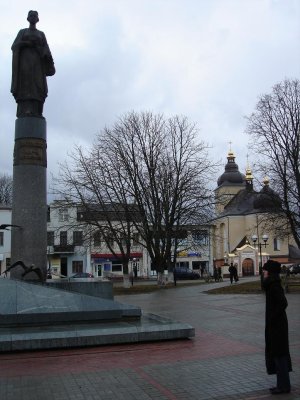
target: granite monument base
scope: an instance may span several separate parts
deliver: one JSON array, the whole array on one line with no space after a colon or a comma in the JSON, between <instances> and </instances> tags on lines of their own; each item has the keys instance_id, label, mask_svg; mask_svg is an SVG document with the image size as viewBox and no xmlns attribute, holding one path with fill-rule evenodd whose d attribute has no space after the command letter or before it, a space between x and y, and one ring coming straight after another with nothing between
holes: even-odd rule
<instances>
[{"instance_id":1,"label":"granite monument base","mask_svg":"<svg viewBox=\"0 0 300 400\"><path fill-rule=\"evenodd\" d=\"M111 281L100 280L97 278L78 278L74 279L66 278L61 279L50 279L45 282L44 285L54 288L90 295L107 299L113 300L114 296L113 295L113 286Z\"/></svg>"},{"instance_id":2,"label":"granite monument base","mask_svg":"<svg viewBox=\"0 0 300 400\"><path fill-rule=\"evenodd\" d=\"M24 350L31 350L91 346L126 343L134 343L146 341L154 341L189 338L195 335L194 328L189 325L151 314L143 314L139 307L125 305L115 301L47 287L37 284L16 280L2 278L0 282L0 351L4 352Z\"/></svg>"}]
</instances>

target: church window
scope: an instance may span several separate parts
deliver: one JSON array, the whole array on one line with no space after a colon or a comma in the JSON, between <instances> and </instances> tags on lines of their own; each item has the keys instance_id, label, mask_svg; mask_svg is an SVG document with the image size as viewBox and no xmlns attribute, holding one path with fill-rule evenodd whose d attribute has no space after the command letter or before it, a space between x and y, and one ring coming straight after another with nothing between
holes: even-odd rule
<instances>
[{"instance_id":1,"label":"church window","mask_svg":"<svg viewBox=\"0 0 300 400\"><path fill-rule=\"evenodd\" d=\"M280 249L280 241L276 236L273 241L274 245L274 251L279 251Z\"/></svg>"}]
</instances>

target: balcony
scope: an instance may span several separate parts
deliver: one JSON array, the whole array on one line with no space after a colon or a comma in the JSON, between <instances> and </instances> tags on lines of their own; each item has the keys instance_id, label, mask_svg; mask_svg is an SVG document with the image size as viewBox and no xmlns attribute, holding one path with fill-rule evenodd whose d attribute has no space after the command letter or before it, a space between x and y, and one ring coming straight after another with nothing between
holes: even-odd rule
<instances>
[{"instance_id":1,"label":"balcony","mask_svg":"<svg viewBox=\"0 0 300 400\"><path fill-rule=\"evenodd\" d=\"M74 252L74 245L54 245L53 248L53 254L73 254Z\"/></svg>"}]
</instances>

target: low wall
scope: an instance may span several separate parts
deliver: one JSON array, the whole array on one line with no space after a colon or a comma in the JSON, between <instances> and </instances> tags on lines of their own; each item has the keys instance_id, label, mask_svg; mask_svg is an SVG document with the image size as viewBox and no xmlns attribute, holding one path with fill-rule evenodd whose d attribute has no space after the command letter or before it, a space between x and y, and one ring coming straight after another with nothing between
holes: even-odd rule
<instances>
[{"instance_id":1,"label":"low wall","mask_svg":"<svg viewBox=\"0 0 300 400\"><path fill-rule=\"evenodd\" d=\"M67 279L59 279L47 280L45 283L46 286L52 287L65 290L72 292L76 292L92 296L113 300L113 287L112 282L108 281L102 281L97 279L89 278L87 279L76 279L71 280Z\"/></svg>"}]
</instances>

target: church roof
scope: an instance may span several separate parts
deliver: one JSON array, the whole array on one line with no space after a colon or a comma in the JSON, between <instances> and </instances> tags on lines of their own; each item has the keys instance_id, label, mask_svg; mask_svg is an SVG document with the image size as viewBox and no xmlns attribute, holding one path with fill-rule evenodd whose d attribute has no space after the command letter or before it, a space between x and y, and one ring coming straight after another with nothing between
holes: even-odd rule
<instances>
[{"instance_id":1,"label":"church roof","mask_svg":"<svg viewBox=\"0 0 300 400\"><path fill-rule=\"evenodd\" d=\"M269 187L269 179L266 177L264 180L264 187L262 188L254 202L254 207L257 209L263 210L265 211L279 209L281 206L281 200L279 196L274 190Z\"/></svg>"},{"instance_id":2,"label":"church roof","mask_svg":"<svg viewBox=\"0 0 300 400\"><path fill-rule=\"evenodd\" d=\"M262 189L258 192L253 189L253 178L251 169L248 164L245 175L239 172L238 166L235 162L235 158L234 153L230 150L227 157L228 161L225 167L225 171L218 179L218 188L224 186L232 186L230 187L238 186L242 189L235 195L231 199L224 207L223 212L217 218L230 215L246 215L256 213L261 213L270 211L273 212L281 209L281 200L277 193L269 187L269 180L266 176L263 181L264 185Z\"/></svg>"},{"instance_id":3,"label":"church roof","mask_svg":"<svg viewBox=\"0 0 300 400\"><path fill-rule=\"evenodd\" d=\"M225 172L219 177L217 182L218 186L218 187L223 186L228 186L245 184L245 175L240 172L238 166L235 162L235 158L234 153L230 150L227 157L228 162L225 166Z\"/></svg>"},{"instance_id":4,"label":"church roof","mask_svg":"<svg viewBox=\"0 0 300 400\"><path fill-rule=\"evenodd\" d=\"M255 190L247 188L240 190L228 203L224 208L224 211L218 216L221 217L231 215L246 215L254 213L272 212L279 211L281 207L281 201L278 195L270 188L265 185L260 192L256 192Z\"/></svg>"},{"instance_id":5,"label":"church roof","mask_svg":"<svg viewBox=\"0 0 300 400\"><path fill-rule=\"evenodd\" d=\"M239 191L229 202L224 208L224 211L220 214L219 218L220 217L228 215L245 215L257 212L254 207L254 202L257 196L257 192L253 190L248 190L247 188Z\"/></svg>"}]
</instances>

